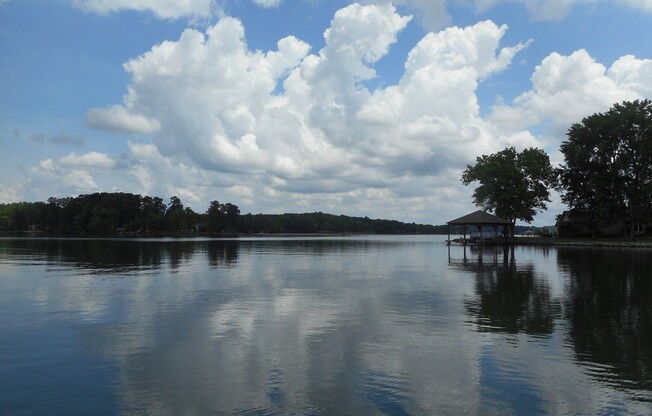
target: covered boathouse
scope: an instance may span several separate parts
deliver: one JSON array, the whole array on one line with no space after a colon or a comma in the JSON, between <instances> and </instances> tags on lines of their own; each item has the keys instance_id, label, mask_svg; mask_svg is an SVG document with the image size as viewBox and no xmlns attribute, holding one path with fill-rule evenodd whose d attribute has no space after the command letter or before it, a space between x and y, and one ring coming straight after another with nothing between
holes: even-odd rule
<instances>
[{"instance_id":1,"label":"covered boathouse","mask_svg":"<svg viewBox=\"0 0 652 416\"><path fill-rule=\"evenodd\" d=\"M478 211L471 213L459 218L447 222L448 226L448 237L447 244L451 245L450 230L452 225L459 225L464 226L464 236L460 243L467 245L466 232L466 226L476 226L480 234L479 243L482 244L482 231L484 227L488 226L493 228L494 236L496 236L498 227L503 227L503 230L507 230L512 224L511 222L500 217L493 215L479 209Z\"/></svg>"}]
</instances>

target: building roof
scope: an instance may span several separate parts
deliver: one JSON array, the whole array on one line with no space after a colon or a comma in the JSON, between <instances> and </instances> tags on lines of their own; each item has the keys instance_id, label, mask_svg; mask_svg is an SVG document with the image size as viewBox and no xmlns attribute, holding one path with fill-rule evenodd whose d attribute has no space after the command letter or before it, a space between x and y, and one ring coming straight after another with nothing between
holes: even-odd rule
<instances>
[{"instance_id":1,"label":"building roof","mask_svg":"<svg viewBox=\"0 0 652 416\"><path fill-rule=\"evenodd\" d=\"M508 225L512 222L499 217L480 210L469 214L459 218L450 221L446 224L453 225L474 225L478 224L485 225Z\"/></svg>"},{"instance_id":2,"label":"building roof","mask_svg":"<svg viewBox=\"0 0 652 416\"><path fill-rule=\"evenodd\" d=\"M558 219L556 226L561 226L577 224L587 224L590 222L586 211L580 210L567 210L569 211L564 211Z\"/></svg>"}]
</instances>

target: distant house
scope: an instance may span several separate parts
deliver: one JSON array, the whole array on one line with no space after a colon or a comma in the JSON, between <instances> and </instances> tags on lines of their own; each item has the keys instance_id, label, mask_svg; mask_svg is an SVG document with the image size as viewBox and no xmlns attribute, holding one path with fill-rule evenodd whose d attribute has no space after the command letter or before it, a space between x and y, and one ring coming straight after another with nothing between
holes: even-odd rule
<instances>
[{"instance_id":1,"label":"distant house","mask_svg":"<svg viewBox=\"0 0 652 416\"><path fill-rule=\"evenodd\" d=\"M592 223L590 217L587 212L582 210L569 210L562 213L558 218L556 226L559 237L582 237L605 236L622 236L624 231L625 223L624 219L616 219L608 223L603 222L599 223Z\"/></svg>"},{"instance_id":2,"label":"distant house","mask_svg":"<svg viewBox=\"0 0 652 416\"><path fill-rule=\"evenodd\" d=\"M590 223L586 214L576 210L565 211L558 216L556 224L559 237L589 237L592 235L591 230Z\"/></svg>"}]
</instances>

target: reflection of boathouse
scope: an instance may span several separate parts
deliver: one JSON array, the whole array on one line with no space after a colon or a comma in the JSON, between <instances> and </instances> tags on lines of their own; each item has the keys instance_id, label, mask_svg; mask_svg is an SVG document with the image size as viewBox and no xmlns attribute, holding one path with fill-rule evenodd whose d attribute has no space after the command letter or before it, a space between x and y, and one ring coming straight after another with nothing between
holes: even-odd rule
<instances>
[{"instance_id":1,"label":"reflection of boathouse","mask_svg":"<svg viewBox=\"0 0 652 416\"><path fill-rule=\"evenodd\" d=\"M476 266L482 267L485 265L494 265L511 263L515 262L514 245L506 245L490 244L486 245L478 244L457 244L453 243L453 248L449 243L448 252L448 261L451 266L465 269Z\"/></svg>"},{"instance_id":2,"label":"reflection of boathouse","mask_svg":"<svg viewBox=\"0 0 652 416\"><path fill-rule=\"evenodd\" d=\"M488 240L496 240L504 235L509 235L509 226L513 223L500 217L499 217L480 210L448 222L447 223L449 227L447 244L460 244L464 245L477 244L482 244ZM450 226L463 226L463 239L450 240ZM478 237L474 237L467 239L467 228L474 225L478 231ZM483 233L484 227L489 227L493 230L493 234L489 234L489 238ZM501 228L501 234L498 234L498 228Z\"/></svg>"}]
</instances>

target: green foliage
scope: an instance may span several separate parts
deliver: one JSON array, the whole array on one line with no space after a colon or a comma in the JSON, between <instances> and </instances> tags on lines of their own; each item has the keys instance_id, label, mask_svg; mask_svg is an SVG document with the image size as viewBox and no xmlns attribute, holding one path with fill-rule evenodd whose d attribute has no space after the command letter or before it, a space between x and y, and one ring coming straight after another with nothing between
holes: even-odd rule
<instances>
[{"instance_id":1,"label":"green foliage","mask_svg":"<svg viewBox=\"0 0 652 416\"><path fill-rule=\"evenodd\" d=\"M194 231L205 215L196 213L189 207L184 208L179 197L172 197L168 208L161 198L123 193L95 193L72 198L49 198L47 202L0 204L0 231L42 231L60 234L75 235L92 235L147 234ZM237 206L229 204L233 206L238 213Z\"/></svg>"},{"instance_id":2,"label":"green foliage","mask_svg":"<svg viewBox=\"0 0 652 416\"><path fill-rule=\"evenodd\" d=\"M593 225L603 222L625 221L629 226L623 229L629 237L633 234L633 226L644 219L650 220L650 207L652 200L652 101L648 100L637 101L615 104L607 113L596 113L571 126L567 134L568 139L561 144L561 151L564 155L565 162L558 170L560 191L562 192L562 200L571 208L585 211Z\"/></svg>"},{"instance_id":3,"label":"green foliage","mask_svg":"<svg viewBox=\"0 0 652 416\"><path fill-rule=\"evenodd\" d=\"M164 233L196 232L227 233L239 232L290 233L318 233L437 234L447 234L447 225L436 226L404 223L397 221L332 215L323 213L287 214L276 215L252 214L241 215L237 205L230 203L220 203L215 199L204 214L195 213L190 207L184 207L180 198L173 196L167 206L161 198L123 193L95 193L71 198L49 198L48 202L0 204L0 231L23 231L34 230L71 235L120 235L124 234L157 235Z\"/></svg>"},{"instance_id":4,"label":"green foliage","mask_svg":"<svg viewBox=\"0 0 652 416\"><path fill-rule=\"evenodd\" d=\"M141 200L140 205L141 216L138 218L137 223L138 229L153 232L157 232L165 229L166 223L165 215L166 211L166 207L161 198L157 197L144 196Z\"/></svg>"},{"instance_id":5,"label":"green foliage","mask_svg":"<svg viewBox=\"0 0 652 416\"><path fill-rule=\"evenodd\" d=\"M474 190L473 198L476 205L514 223L518 219L530 223L537 212L545 210L550 199L549 190L555 183L555 175L548 156L543 150L535 148L528 148L519 153L513 146L491 155L483 155L477 158L474 166L468 165L462 176L462 182L465 186L478 181L480 185Z\"/></svg>"},{"instance_id":6,"label":"green foliage","mask_svg":"<svg viewBox=\"0 0 652 416\"><path fill-rule=\"evenodd\" d=\"M171 231L179 232L187 229L186 213L184 209L183 205L180 199L176 196L172 196L168 205L165 215L169 226Z\"/></svg>"},{"instance_id":7,"label":"green foliage","mask_svg":"<svg viewBox=\"0 0 652 416\"><path fill-rule=\"evenodd\" d=\"M20 202L22 203L10 204L0 204L0 230L5 231L18 229L27 230L30 224L36 223L41 220L39 209L42 203L36 203Z\"/></svg>"},{"instance_id":8,"label":"green foliage","mask_svg":"<svg viewBox=\"0 0 652 416\"><path fill-rule=\"evenodd\" d=\"M358 233L381 234L434 234L438 233L445 234L448 226L440 226L424 225L412 223L404 223L392 220L375 219L326 214L321 212L314 213L272 215L268 214L248 214L241 216L239 229L244 232L265 233Z\"/></svg>"},{"instance_id":9,"label":"green foliage","mask_svg":"<svg viewBox=\"0 0 652 416\"><path fill-rule=\"evenodd\" d=\"M240 211L236 205L230 203L222 204L215 200L211 202L206 214L206 218L209 230L216 232L232 232L237 230L239 221Z\"/></svg>"}]
</instances>

